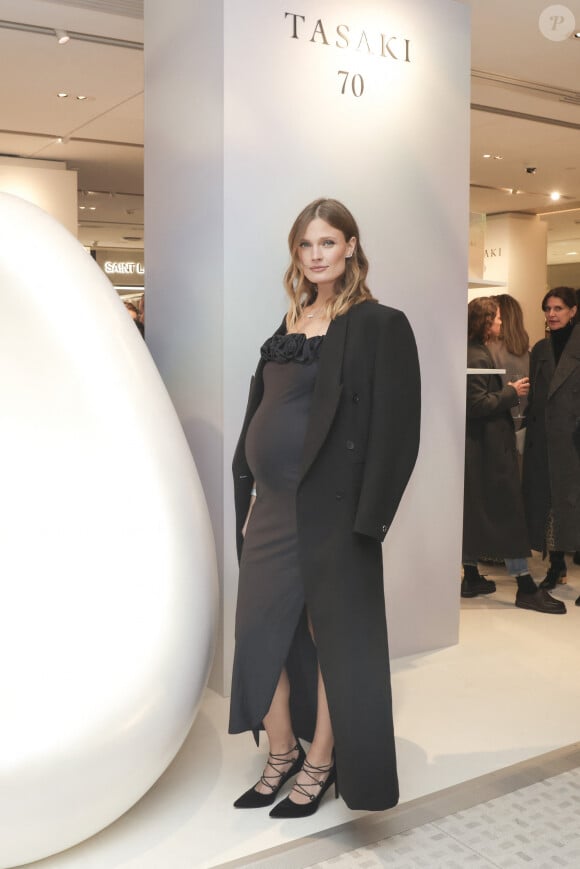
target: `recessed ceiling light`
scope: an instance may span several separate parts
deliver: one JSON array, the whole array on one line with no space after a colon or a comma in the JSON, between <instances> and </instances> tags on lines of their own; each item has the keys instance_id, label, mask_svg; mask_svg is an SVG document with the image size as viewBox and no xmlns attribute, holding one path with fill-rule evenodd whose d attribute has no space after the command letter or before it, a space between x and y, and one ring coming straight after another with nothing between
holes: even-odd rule
<instances>
[{"instance_id":1,"label":"recessed ceiling light","mask_svg":"<svg viewBox=\"0 0 580 869\"><path fill-rule=\"evenodd\" d=\"M57 39L59 45L64 45L70 41L70 36L64 30L60 29L55 29L55 35Z\"/></svg>"},{"instance_id":2,"label":"recessed ceiling light","mask_svg":"<svg viewBox=\"0 0 580 869\"><path fill-rule=\"evenodd\" d=\"M482 155L484 159L487 159L491 158L492 155L488 153Z\"/></svg>"},{"instance_id":3,"label":"recessed ceiling light","mask_svg":"<svg viewBox=\"0 0 580 869\"><path fill-rule=\"evenodd\" d=\"M66 98L70 95L68 93L64 92L60 92L57 94L58 98Z\"/></svg>"},{"instance_id":4,"label":"recessed ceiling light","mask_svg":"<svg viewBox=\"0 0 580 869\"><path fill-rule=\"evenodd\" d=\"M87 96L85 95L77 95L76 99L80 101L88 99L87 98Z\"/></svg>"},{"instance_id":5,"label":"recessed ceiling light","mask_svg":"<svg viewBox=\"0 0 580 869\"><path fill-rule=\"evenodd\" d=\"M580 39L580 31L573 33L573 37L577 39Z\"/></svg>"},{"instance_id":6,"label":"recessed ceiling light","mask_svg":"<svg viewBox=\"0 0 580 869\"><path fill-rule=\"evenodd\" d=\"M89 210L93 210L92 211L96 210L96 206L89 206Z\"/></svg>"},{"instance_id":7,"label":"recessed ceiling light","mask_svg":"<svg viewBox=\"0 0 580 869\"><path fill-rule=\"evenodd\" d=\"M556 201L557 201L561 198L561 194L559 192L555 191L553 191L550 195L551 200Z\"/></svg>"},{"instance_id":8,"label":"recessed ceiling light","mask_svg":"<svg viewBox=\"0 0 580 869\"><path fill-rule=\"evenodd\" d=\"M79 210L85 210L86 208L86 206L84 205L80 205L79 208Z\"/></svg>"},{"instance_id":9,"label":"recessed ceiling light","mask_svg":"<svg viewBox=\"0 0 580 869\"><path fill-rule=\"evenodd\" d=\"M499 155L493 155L493 159L498 160L502 160L503 158L503 156Z\"/></svg>"},{"instance_id":10,"label":"recessed ceiling light","mask_svg":"<svg viewBox=\"0 0 580 869\"><path fill-rule=\"evenodd\" d=\"M574 255L578 255L578 252L576 251L569 251L571 252L567 252L566 255L570 256Z\"/></svg>"}]
</instances>

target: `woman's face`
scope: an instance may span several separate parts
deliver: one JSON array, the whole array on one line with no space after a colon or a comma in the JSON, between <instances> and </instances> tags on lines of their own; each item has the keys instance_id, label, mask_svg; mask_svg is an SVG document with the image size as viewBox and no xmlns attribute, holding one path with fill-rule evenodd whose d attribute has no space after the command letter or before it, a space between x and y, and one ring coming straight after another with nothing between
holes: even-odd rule
<instances>
[{"instance_id":1,"label":"woman's face","mask_svg":"<svg viewBox=\"0 0 580 869\"><path fill-rule=\"evenodd\" d=\"M305 275L308 280L318 285L325 284L333 284L345 271L347 258L351 256L355 249L356 241L354 237L347 241L341 230L336 229L321 218L315 218L308 225L298 244L298 258Z\"/></svg>"},{"instance_id":2,"label":"woman's face","mask_svg":"<svg viewBox=\"0 0 580 869\"><path fill-rule=\"evenodd\" d=\"M544 309L547 324L551 332L552 331L560 329L568 325L575 316L577 311L577 307L568 307L563 300L555 296L550 296L546 301Z\"/></svg>"},{"instance_id":3,"label":"woman's face","mask_svg":"<svg viewBox=\"0 0 580 869\"><path fill-rule=\"evenodd\" d=\"M490 327L489 334L489 338L498 338L500 335L502 323L500 309L498 305L495 317Z\"/></svg>"}]
</instances>

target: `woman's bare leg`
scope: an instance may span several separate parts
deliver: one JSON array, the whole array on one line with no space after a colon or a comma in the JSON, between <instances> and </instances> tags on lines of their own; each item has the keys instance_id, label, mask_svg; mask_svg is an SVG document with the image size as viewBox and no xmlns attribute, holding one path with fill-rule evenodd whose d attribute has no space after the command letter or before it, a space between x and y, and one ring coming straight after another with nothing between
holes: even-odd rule
<instances>
[{"instance_id":1,"label":"woman's bare leg","mask_svg":"<svg viewBox=\"0 0 580 869\"><path fill-rule=\"evenodd\" d=\"M318 665L317 710L314 737L307 755L307 762L315 767L322 767L323 771L306 773L304 769L298 774L295 785L300 785L304 788L305 792L294 787L291 794L292 803L303 804L309 802L309 794L316 794L317 788L313 786L315 780L323 783L327 778L332 766L334 743L334 739L325 686L320 667ZM309 628L314 640L312 625L309 618Z\"/></svg>"},{"instance_id":2,"label":"woman's bare leg","mask_svg":"<svg viewBox=\"0 0 580 869\"><path fill-rule=\"evenodd\" d=\"M269 750L271 754L281 756L288 754L288 762L284 761L283 757L278 757L275 768L267 762L263 775L275 788L277 784L276 778L286 773L298 756L298 751L291 751L297 743L292 726L289 705L290 687L287 672L283 668L269 710L263 721L264 726L269 742ZM255 790L264 794L271 793L271 789L261 780L255 786Z\"/></svg>"}]
</instances>

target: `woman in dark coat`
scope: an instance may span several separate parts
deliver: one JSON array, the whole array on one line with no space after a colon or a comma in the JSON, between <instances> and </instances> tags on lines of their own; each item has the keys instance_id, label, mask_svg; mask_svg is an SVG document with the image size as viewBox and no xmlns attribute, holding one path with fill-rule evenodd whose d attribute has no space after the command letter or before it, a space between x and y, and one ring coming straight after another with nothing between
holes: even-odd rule
<instances>
[{"instance_id":1,"label":"woman in dark coat","mask_svg":"<svg viewBox=\"0 0 580 869\"><path fill-rule=\"evenodd\" d=\"M297 218L288 238L292 261L284 280L291 307L278 331L263 344L234 461L234 474L240 566L230 732L267 730L270 753L262 778L235 802L237 808L270 806L285 781L297 775L292 792L271 811L273 817L300 817L315 812L325 791L337 779L346 804L353 809L381 810L395 805L398 797L384 597L381 547L414 465L419 443L420 391L417 351L409 324L402 312L377 304L366 285L367 263L353 215L337 200L320 199L308 205ZM311 742L306 757L298 738Z\"/></svg>"},{"instance_id":2,"label":"woman in dark coat","mask_svg":"<svg viewBox=\"0 0 580 869\"><path fill-rule=\"evenodd\" d=\"M538 589L528 570L527 561L529 550L520 486L513 418L510 411L529 390L528 377L503 385L499 374L484 372L495 367L486 343L500 334L502 322L499 306L493 298L482 297L471 301L468 307L468 346L467 365L474 373L467 374L466 437L464 492L463 557L464 576L461 588L462 598L495 592L495 583L480 576L477 566L478 556L504 560L507 569L517 580L516 606L545 613L562 613L566 611L563 603L554 599L545 589Z\"/></svg>"},{"instance_id":3,"label":"woman in dark coat","mask_svg":"<svg viewBox=\"0 0 580 869\"><path fill-rule=\"evenodd\" d=\"M580 550L580 326L574 324L577 308L575 290L565 287L560 287L549 291L541 301L550 333L548 337L539 341L532 350L530 369L531 386L526 417L527 423L523 476L523 491L531 548L550 553L550 567L542 586L551 590L566 572L564 553ZM580 596L575 603L580 606Z\"/></svg>"}]
</instances>

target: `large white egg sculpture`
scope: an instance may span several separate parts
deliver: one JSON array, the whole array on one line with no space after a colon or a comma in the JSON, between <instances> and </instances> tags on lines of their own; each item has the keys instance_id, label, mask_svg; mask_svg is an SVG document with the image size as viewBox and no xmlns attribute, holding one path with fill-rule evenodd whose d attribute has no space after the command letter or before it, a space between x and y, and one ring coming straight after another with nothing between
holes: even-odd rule
<instances>
[{"instance_id":1,"label":"large white egg sculpture","mask_svg":"<svg viewBox=\"0 0 580 869\"><path fill-rule=\"evenodd\" d=\"M11 867L55 853L87 838L119 817L148 790L171 762L191 727L207 677L213 648L217 590L214 542L203 493L181 426L146 346L110 283L80 244L48 214L19 198L0 193L0 867Z\"/></svg>"}]
</instances>

